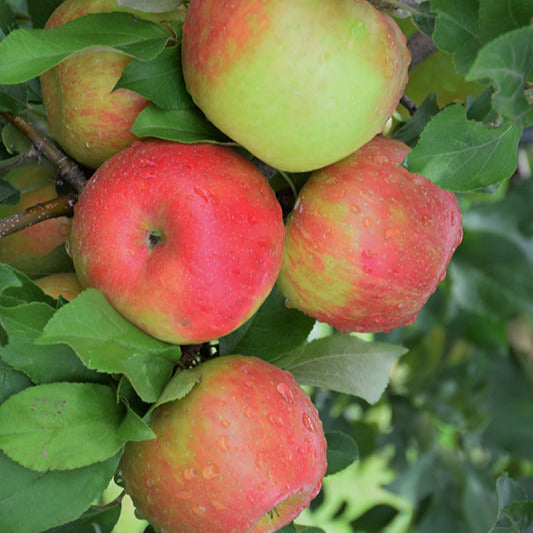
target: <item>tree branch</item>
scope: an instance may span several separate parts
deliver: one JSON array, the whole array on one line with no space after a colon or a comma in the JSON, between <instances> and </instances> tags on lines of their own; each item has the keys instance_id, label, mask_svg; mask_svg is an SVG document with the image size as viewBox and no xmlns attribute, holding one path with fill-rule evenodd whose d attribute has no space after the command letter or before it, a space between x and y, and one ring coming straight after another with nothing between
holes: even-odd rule
<instances>
[{"instance_id":1,"label":"tree branch","mask_svg":"<svg viewBox=\"0 0 533 533\"><path fill-rule=\"evenodd\" d=\"M86 178L77 163L65 154L54 145L37 129L28 121L24 117L7 112L0 112L0 114L21 131L34 144L35 148L54 164L58 168L59 173L66 183L70 184L78 195L83 189L86 182Z\"/></svg>"},{"instance_id":2,"label":"tree branch","mask_svg":"<svg viewBox=\"0 0 533 533\"><path fill-rule=\"evenodd\" d=\"M25 210L0 220L0 238L24 229L39 222L46 220L63 216L73 217L73 208L76 202L77 198L75 194L70 194L55 198L46 202L40 203L26 209Z\"/></svg>"}]
</instances>

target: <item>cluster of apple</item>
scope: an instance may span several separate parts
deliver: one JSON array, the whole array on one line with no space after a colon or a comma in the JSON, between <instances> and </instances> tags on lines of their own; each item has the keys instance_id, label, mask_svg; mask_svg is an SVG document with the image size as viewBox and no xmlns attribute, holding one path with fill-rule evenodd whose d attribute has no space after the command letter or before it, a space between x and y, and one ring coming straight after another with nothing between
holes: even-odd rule
<instances>
[{"instance_id":1,"label":"cluster of apple","mask_svg":"<svg viewBox=\"0 0 533 533\"><path fill-rule=\"evenodd\" d=\"M187 144L157 139L134 139L129 127L148 101L124 88L111 92L130 58L115 51L90 51L70 58L40 76L50 133L66 151L85 166L97 168L78 199L73 218L46 222L38 230L46 232L49 248L36 253L50 255L64 239L76 273L74 295L84 287L97 287L120 313L144 331L164 341L182 345L210 342L234 331L256 312L276 283L289 305L344 332L387 331L411 323L444 276L450 257L462 239L461 216L455 196L401 166L409 148L402 143L380 135L398 103L406 84L409 55L403 35L392 19L363 0L322 1L286 0L191 0L184 20L181 63L187 88L198 107L214 125L250 153L277 170L310 173L286 222L272 187L251 160L233 147L209 143ZM164 532L273 531L294 519L319 491L326 468L326 445L318 412L291 375L259 359L234 355L205 362L196 367L198 382L186 397L156 408L151 424L158 439L127 445L121 467L126 489L143 515ZM116 0L66 0L53 14L46 27L57 26L88 13L123 10L158 22L181 16L182 12L150 14L119 6ZM9 262L21 252L9 251L9 242L19 242L37 226L0 242L2 260Z\"/></svg>"}]
</instances>

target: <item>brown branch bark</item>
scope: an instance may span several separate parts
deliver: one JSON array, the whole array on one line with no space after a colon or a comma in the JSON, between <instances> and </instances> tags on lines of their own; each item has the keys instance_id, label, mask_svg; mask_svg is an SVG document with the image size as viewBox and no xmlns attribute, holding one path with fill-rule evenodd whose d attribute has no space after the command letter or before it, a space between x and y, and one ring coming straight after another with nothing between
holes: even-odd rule
<instances>
[{"instance_id":1,"label":"brown branch bark","mask_svg":"<svg viewBox=\"0 0 533 533\"><path fill-rule=\"evenodd\" d=\"M40 203L26 209L25 210L0 220L0 238L19 231L42 221L63 216L73 217L73 208L77 198L75 194L70 194L55 198L46 202Z\"/></svg>"},{"instance_id":2,"label":"brown branch bark","mask_svg":"<svg viewBox=\"0 0 533 533\"><path fill-rule=\"evenodd\" d=\"M59 173L66 183L70 184L77 193L81 193L86 182L86 178L77 163L61 151L53 144L37 129L28 121L24 117L7 112L0 112L7 120L21 131L34 144L35 148L54 164L58 169Z\"/></svg>"},{"instance_id":3,"label":"brown branch bark","mask_svg":"<svg viewBox=\"0 0 533 533\"><path fill-rule=\"evenodd\" d=\"M413 68L435 53L438 49L432 40L421 32L416 32L407 39L407 46L411 54L411 61L409 66L409 70Z\"/></svg>"}]
</instances>

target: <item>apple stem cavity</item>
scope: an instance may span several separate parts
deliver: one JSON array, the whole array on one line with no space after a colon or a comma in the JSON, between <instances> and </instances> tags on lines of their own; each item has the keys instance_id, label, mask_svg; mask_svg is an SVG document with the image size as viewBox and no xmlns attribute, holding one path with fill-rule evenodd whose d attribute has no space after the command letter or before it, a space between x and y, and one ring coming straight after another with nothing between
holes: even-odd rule
<instances>
[{"instance_id":1,"label":"apple stem cavity","mask_svg":"<svg viewBox=\"0 0 533 533\"><path fill-rule=\"evenodd\" d=\"M150 230L147 237L147 244L150 250L154 250L157 246L164 242L165 238L162 230L158 228L153 228L155 229Z\"/></svg>"}]
</instances>

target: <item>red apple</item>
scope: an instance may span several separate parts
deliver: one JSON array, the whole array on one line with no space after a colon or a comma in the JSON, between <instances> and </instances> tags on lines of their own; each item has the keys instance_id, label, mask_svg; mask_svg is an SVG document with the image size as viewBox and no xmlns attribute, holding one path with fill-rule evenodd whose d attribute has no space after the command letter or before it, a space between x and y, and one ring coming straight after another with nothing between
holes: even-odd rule
<instances>
[{"instance_id":1,"label":"red apple","mask_svg":"<svg viewBox=\"0 0 533 533\"><path fill-rule=\"evenodd\" d=\"M197 383L189 394L181 399L158 407L153 413L152 427L157 439L127 444L122 460L121 467L126 490L142 514L159 530L169 533L227 533L248 532L259 533L276 531L296 517L319 492L326 469L326 442L317 410L291 374L257 358L235 355L217 358L201 364L190 372L197 375Z\"/></svg>"},{"instance_id":2,"label":"red apple","mask_svg":"<svg viewBox=\"0 0 533 533\"><path fill-rule=\"evenodd\" d=\"M64 244L70 229L70 219L62 217L41 222L18 232L7 236L0 239L0 262L7 263L33 277L42 276L52 273L72 269L72 263L65 250ZM24 210L39 203L57 198L57 193L53 180L53 173L47 168L36 166L29 166L13 169L2 178L20 191L20 201L14 205L0 205L0 217L6 217Z\"/></svg>"},{"instance_id":3,"label":"red apple","mask_svg":"<svg viewBox=\"0 0 533 533\"><path fill-rule=\"evenodd\" d=\"M56 299L61 296L67 300L73 300L83 289L78 280L74 272L64 272L47 275L34 281L45 293Z\"/></svg>"},{"instance_id":4,"label":"red apple","mask_svg":"<svg viewBox=\"0 0 533 533\"><path fill-rule=\"evenodd\" d=\"M184 144L158 140L138 141L109 160L96 171L81 195L75 209L69 247L80 282L85 287L97 287L120 313L151 335L165 341L182 344L204 342L231 333L254 313L272 289L280 269L285 231L280 206L267 180L250 161L231 148L212 144Z\"/></svg>"},{"instance_id":5,"label":"red apple","mask_svg":"<svg viewBox=\"0 0 533 533\"><path fill-rule=\"evenodd\" d=\"M290 171L307 171L324 166L347 156L382 131L397 105L407 81L407 70L410 58L404 35L393 20L364 0L311 1L307 0L191 0L185 20L182 45L182 65L187 88L195 102L218 128L271 166Z\"/></svg>"},{"instance_id":6,"label":"red apple","mask_svg":"<svg viewBox=\"0 0 533 533\"><path fill-rule=\"evenodd\" d=\"M150 101L129 90L121 89L112 92L126 65L131 61L132 57L119 52L106 50L95 51L88 49L65 60L55 67L40 76L41 88L47 115L49 130L56 141L75 159L81 163L95 169L108 158L131 144L136 137L129 130L138 115ZM53 28L90 13L113 12L121 11L133 13L138 17L154 21L175 19L183 16L181 11L152 14L118 5L118 0L65 0L54 11L44 28Z\"/></svg>"},{"instance_id":7,"label":"red apple","mask_svg":"<svg viewBox=\"0 0 533 533\"><path fill-rule=\"evenodd\" d=\"M354 154L334 164L313 173L301 190L288 221L284 259L278 283L279 289L290 305L317 319L343 331L375 332L386 331L411 323L444 276L451 256L462 239L461 213L454 193L440 189L423 176L408 172L401 164L410 149L403 142L378 136Z\"/></svg>"}]
</instances>

